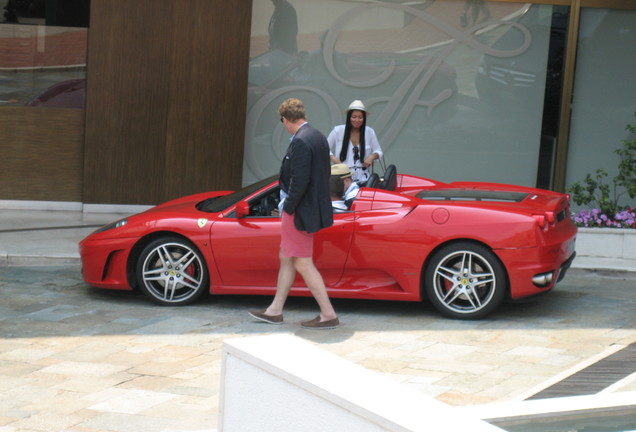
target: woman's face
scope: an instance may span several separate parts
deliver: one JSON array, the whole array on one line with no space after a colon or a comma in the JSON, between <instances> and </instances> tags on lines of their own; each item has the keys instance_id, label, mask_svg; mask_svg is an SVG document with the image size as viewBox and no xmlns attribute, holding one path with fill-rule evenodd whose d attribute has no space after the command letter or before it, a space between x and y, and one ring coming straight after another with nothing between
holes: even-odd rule
<instances>
[{"instance_id":1,"label":"woman's face","mask_svg":"<svg viewBox=\"0 0 636 432\"><path fill-rule=\"evenodd\" d=\"M364 121L364 114L363 112L358 110L354 110L351 114L350 121L352 127L356 129L359 129L362 125Z\"/></svg>"}]
</instances>

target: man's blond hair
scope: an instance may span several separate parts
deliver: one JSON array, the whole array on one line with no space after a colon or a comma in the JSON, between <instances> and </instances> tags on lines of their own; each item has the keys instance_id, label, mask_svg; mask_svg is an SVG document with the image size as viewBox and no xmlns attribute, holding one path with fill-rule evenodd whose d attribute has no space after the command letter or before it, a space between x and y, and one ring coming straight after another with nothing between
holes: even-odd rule
<instances>
[{"instance_id":1,"label":"man's blond hair","mask_svg":"<svg viewBox=\"0 0 636 432\"><path fill-rule=\"evenodd\" d=\"M294 122L301 119L305 119L305 111L303 102L298 99L294 98L289 98L283 102L280 106L278 110L280 116L286 118L289 122Z\"/></svg>"}]
</instances>

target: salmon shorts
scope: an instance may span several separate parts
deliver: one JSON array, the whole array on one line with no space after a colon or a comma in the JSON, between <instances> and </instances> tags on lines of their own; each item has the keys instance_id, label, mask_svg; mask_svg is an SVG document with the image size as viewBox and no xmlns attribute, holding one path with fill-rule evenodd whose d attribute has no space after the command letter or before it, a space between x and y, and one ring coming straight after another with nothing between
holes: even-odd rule
<instances>
[{"instance_id":1,"label":"salmon shorts","mask_svg":"<svg viewBox=\"0 0 636 432\"><path fill-rule=\"evenodd\" d=\"M295 226L294 221L294 215L290 215L284 211L282 211L281 224L281 247L283 254L286 258L295 257L313 257L313 234L298 230Z\"/></svg>"}]
</instances>

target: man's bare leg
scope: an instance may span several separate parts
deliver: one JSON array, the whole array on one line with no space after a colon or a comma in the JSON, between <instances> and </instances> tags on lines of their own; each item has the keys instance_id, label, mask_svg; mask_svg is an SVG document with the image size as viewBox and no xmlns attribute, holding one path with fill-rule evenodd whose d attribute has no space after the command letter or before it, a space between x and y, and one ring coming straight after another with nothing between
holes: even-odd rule
<instances>
[{"instance_id":1,"label":"man's bare leg","mask_svg":"<svg viewBox=\"0 0 636 432\"><path fill-rule=\"evenodd\" d=\"M328 321L337 318L337 315L331 303L326 290L322 276L315 266L311 257L295 257L293 261L295 269L303 278L307 286L318 303L320 310L321 321Z\"/></svg>"},{"instance_id":2,"label":"man's bare leg","mask_svg":"<svg viewBox=\"0 0 636 432\"><path fill-rule=\"evenodd\" d=\"M285 303L288 296L294 280L295 279L296 271L294 264L294 258L290 257L288 258L284 256L282 249L279 252L280 265L277 283L277 290L271 305L266 309L265 314L273 316L282 314Z\"/></svg>"}]
</instances>

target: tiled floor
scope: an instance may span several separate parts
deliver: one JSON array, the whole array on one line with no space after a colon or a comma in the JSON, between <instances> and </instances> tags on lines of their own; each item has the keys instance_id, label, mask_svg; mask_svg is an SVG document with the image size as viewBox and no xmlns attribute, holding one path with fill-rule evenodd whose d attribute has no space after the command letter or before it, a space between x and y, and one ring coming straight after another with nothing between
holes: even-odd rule
<instances>
[{"instance_id":1,"label":"tiled floor","mask_svg":"<svg viewBox=\"0 0 636 432\"><path fill-rule=\"evenodd\" d=\"M34 267L0 267L0 431L210 431L216 428L222 343L224 339L270 333L288 332L363 366L379 372L450 405L462 406L524 399L583 367L591 360L636 342L635 279L601 278L585 271L574 271L550 295L522 304L508 304L488 320L463 322L441 318L430 306L404 303L335 300L343 325L332 331L301 330L299 322L317 312L312 299L290 299L283 326L272 326L252 320L245 311L264 305L264 297L209 297L188 308L157 307L138 294L91 289L81 281L78 265ZM636 379L626 379L616 391L636 391Z\"/></svg>"}]
</instances>

